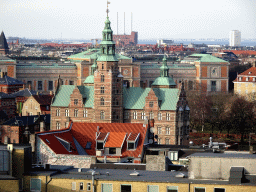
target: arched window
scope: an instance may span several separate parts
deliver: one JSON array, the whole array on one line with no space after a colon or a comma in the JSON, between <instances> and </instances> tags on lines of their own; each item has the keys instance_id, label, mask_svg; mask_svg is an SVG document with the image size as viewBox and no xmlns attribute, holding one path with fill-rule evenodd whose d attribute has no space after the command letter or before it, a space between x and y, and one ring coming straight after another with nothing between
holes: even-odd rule
<instances>
[{"instance_id":1,"label":"arched window","mask_svg":"<svg viewBox=\"0 0 256 192\"><path fill-rule=\"evenodd\" d=\"M101 82L104 82L105 79L103 74L101 74Z\"/></svg>"},{"instance_id":2,"label":"arched window","mask_svg":"<svg viewBox=\"0 0 256 192\"><path fill-rule=\"evenodd\" d=\"M100 105L104 105L104 98L102 96L100 100Z\"/></svg>"},{"instance_id":3,"label":"arched window","mask_svg":"<svg viewBox=\"0 0 256 192\"><path fill-rule=\"evenodd\" d=\"M105 119L105 113L106 112L102 111L100 113L100 119Z\"/></svg>"}]
</instances>

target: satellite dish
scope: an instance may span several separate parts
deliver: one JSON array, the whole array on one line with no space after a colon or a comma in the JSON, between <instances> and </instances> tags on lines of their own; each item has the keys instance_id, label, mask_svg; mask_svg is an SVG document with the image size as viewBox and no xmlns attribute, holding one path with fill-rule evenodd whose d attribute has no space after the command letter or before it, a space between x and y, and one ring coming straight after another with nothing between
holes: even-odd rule
<instances>
[{"instance_id":1,"label":"satellite dish","mask_svg":"<svg viewBox=\"0 0 256 192\"><path fill-rule=\"evenodd\" d=\"M149 139L149 143L152 144L153 144L153 139Z\"/></svg>"},{"instance_id":2,"label":"satellite dish","mask_svg":"<svg viewBox=\"0 0 256 192\"><path fill-rule=\"evenodd\" d=\"M154 133L154 129L155 131L154 127L151 127L150 129L150 133Z\"/></svg>"}]
</instances>

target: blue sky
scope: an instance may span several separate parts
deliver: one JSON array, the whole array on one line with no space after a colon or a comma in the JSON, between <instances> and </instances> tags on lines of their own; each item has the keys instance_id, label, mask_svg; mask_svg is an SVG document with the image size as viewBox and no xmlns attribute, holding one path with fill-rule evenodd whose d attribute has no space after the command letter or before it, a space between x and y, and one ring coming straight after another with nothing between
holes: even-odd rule
<instances>
[{"instance_id":1,"label":"blue sky","mask_svg":"<svg viewBox=\"0 0 256 192\"><path fill-rule=\"evenodd\" d=\"M125 13L125 30L126 34L130 34L131 28L131 11L133 15L133 20L132 29L139 32L139 39L162 38L228 38L230 30L241 30L242 38L256 38L256 0L217 0L213 1L205 0L181 0L177 1L169 0L161 0L155 1L147 0L131 0L127 1L121 0L110 0L109 7L110 11L109 15L113 32L117 34L117 11L119 16L118 26L119 25L118 31L119 35L124 33L124 11ZM101 38L101 33L104 27L104 23L106 16L106 0L71 0L61 0L0 0L0 30L3 30L7 37L12 36L31 38L63 38L80 39Z\"/></svg>"}]
</instances>

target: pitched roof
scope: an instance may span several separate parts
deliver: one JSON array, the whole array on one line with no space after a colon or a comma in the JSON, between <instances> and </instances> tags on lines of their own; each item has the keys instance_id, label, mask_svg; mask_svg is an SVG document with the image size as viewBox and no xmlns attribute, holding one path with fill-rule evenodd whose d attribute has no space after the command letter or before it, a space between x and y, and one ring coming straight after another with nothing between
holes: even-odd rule
<instances>
[{"instance_id":1,"label":"pitched roof","mask_svg":"<svg viewBox=\"0 0 256 192\"><path fill-rule=\"evenodd\" d=\"M72 55L67 58L70 60L88 60L97 58L97 55L98 57L100 53L100 49L89 49L89 50L76 54ZM116 58L119 60L131 60L131 58L118 54L115 54Z\"/></svg>"},{"instance_id":2,"label":"pitched roof","mask_svg":"<svg viewBox=\"0 0 256 192\"><path fill-rule=\"evenodd\" d=\"M233 82L255 82L255 80L253 80L253 77L256 77L256 67L252 67L248 69L237 76L237 77ZM249 77L248 80L245 78Z\"/></svg>"},{"instance_id":3,"label":"pitched roof","mask_svg":"<svg viewBox=\"0 0 256 192\"><path fill-rule=\"evenodd\" d=\"M127 133L123 132L110 132L106 142L105 145L105 147L114 147L121 148L123 146L124 140L126 137Z\"/></svg>"},{"instance_id":4,"label":"pitched roof","mask_svg":"<svg viewBox=\"0 0 256 192\"><path fill-rule=\"evenodd\" d=\"M94 75L91 75L87 77L83 83L90 83L90 84L94 83Z\"/></svg>"},{"instance_id":5,"label":"pitched roof","mask_svg":"<svg viewBox=\"0 0 256 192\"><path fill-rule=\"evenodd\" d=\"M4 99L5 97L5 99L10 98L16 98L10 94L5 94L7 93L0 92L0 99Z\"/></svg>"},{"instance_id":6,"label":"pitched roof","mask_svg":"<svg viewBox=\"0 0 256 192\"><path fill-rule=\"evenodd\" d=\"M1 55L0 56L0 61L4 61L5 62L6 61L15 63L14 62L16 61L8 57Z\"/></svg>"},{"instance_id":7,"label":"pitched roof","mask_svg":"<svg viewBox=\"0 0 256 192\"><path fill-rule=\"evenodd\" d=\"M37 93L37 92L33 90L30 90L27 88L24 89L19 91L11 94L12 96L17 97L28 97L34 95L38 94Z\"/></svg>"},{"instance_id":8,"label":"pitched roof","mask_svg":"<svg viewBox=\"0 0 256 192\"><path fill-rule=\"evenodd\" d=\"M51 105L51 102L53 95L33 95L33 96L37 102L41 105Z\"/></svg>"},{"instance_id":9,"label":"pitched roof","mask_svg":"<svg viewBox=\"0 0 256 192\"><path fill-rule=\"evenodd\" d=\"M70 100L70 96L75 88L76 86L74 85L62 85L57 92L57 93L54 99L52 106L67 107L69 104ZM87 98L85 100L84 107L91 108L94 106L94 87L92 86L77 86L79 90L82 95L83 98Z\"/></svg>"},{"instance_id":10,"label":"pitched roof","mask_svg":"<svg viewBox=\"0 0 256 192\"><path fill-rule=\"evenodd\" d=\"M143 109L145 105L145 99L151 89L152 88L145 88L145 89L138 87L131 87L129 88L125 88L123 89L124 107L126 109ZM160 101L160 110L176 110L178 100L179 96L178 97L179 89L173 88L172 89L168 88L153 88L153 90Z\"/></svg>"},{"instance_id":11,"label":"pitched roof","mask_svg":"<svg viewBox=\"0 0 256 192\"><path fill-rule=\"evenodd\" d=\"M76 146L73 143L74 139L78 142L80 146L84 149L87 154L95 156L96 154L95 147L96 149L96 132L99 130L102 134L106 136L106 134L110 133L106 141L106 146L117 147L123 146L122 149L122 156L138 157L142 154L144 141L146 137L147 129L146 127L143 127L143 124L135 123L134 124L128 123L87 123L73 122L70 128L61 130L46 132L38 133L38 137L42 139L46 145L47 145L57 154L78 154ZM140 135L137 147L135 150L127 150L127 142L125 137L126 133L128 135L131 133L140 133ZM73 152L67 152L67 151L56 138L55 136L59 137L66 141L70 142L74 149ZM90 148L86 148L87 143L91 143Z\"/></svg>"},{"instance_id":12,"label":"pitched roof","mask_svg":"<svg viewBox=\"0 0 256 192\"><path fill-rule=\"evenodd\" d=\"M3 85L23 85L24 83L23 82L8 76L4 76L3 78L0 78L0 84Z\"/></svg>"},{"instance_id":13,"label":"pitched roof","mask_svg":"<svg viewBox=\"0 0 256 192\"><path fill-rule=\"evenodd\" d=\"M224 60L213 56L209 54L193 54L191 55L190 55L184 58L184 60L189 60L191 59L195 61L210 63L228 63L228 62Z\"/></svg>"},{"instance_id":14,"label":"pitched roof","mask_svg":"<svg viewBox=\"0 0 256 192\"><path fill-rule=\"evenodd\" d=\"M128 88L123 88L123 107L126 109L143 109L145 105L145 99L147 96L151 88L145 88L145 89L138 87L132 87ZM175 88L169 89L171 88L153 88L153 90L160 101L160 110L176 110L176 106L178 101L179 95L178 96L179 90L180 89ZM62 85L58 91L53 102L52 106L61 107L68 107L70 100L70 96L72 93L75 87L75 85ZM84 107L91 108L94 106L94 87L92 86L77 86L83 98L87 98L85 100Z\"/></svg>"}]
</instances>

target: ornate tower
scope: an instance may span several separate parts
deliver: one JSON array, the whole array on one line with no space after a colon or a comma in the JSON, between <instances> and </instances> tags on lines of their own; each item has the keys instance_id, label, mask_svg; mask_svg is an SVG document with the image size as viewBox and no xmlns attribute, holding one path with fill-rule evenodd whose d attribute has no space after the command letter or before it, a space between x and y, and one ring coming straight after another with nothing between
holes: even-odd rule
<instances>
[{"instance_id":1,"label":"ornate tower","mask_svg":"<svg viewBox=\"0 0 256 192\"><path fill-rule=\"evenodd\" d=\"M109 16L107 16L104 29L102 33L103 37L102 36L102 41L100 44L101 55L97 58L97 69L94 73L94 97L95 119L96 122L122 122L123 116L123 95L122 91L123 77L120 73L118 67L118 60L115 55L115 44L113 40L113 32L110 26Z\"/></svg>"}]
</instances>

